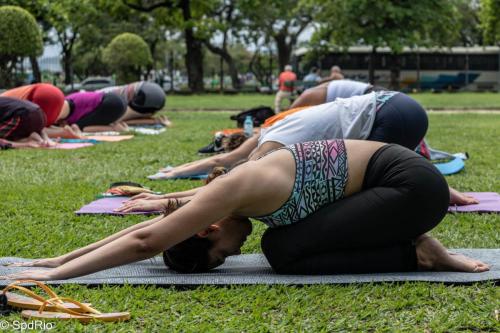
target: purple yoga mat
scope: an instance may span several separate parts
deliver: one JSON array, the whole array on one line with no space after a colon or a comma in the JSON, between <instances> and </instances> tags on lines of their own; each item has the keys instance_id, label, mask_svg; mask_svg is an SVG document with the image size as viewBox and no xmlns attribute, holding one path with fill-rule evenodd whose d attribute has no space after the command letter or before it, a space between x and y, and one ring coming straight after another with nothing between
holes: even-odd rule
<instances>
[{"instance_id":1,"label":"purple yoga mat","mask_svg":"<svg viewBox=\"0 0 500 333\"><path fill-rule=\"evenodd\" d=\"M468 205L464 206L450 206L448 210L450 212L459 212L466 213L470 212L491 213L500 213L500 194L493 192L467 192L467 194L479 200L479 204Z\"/></svg>"},{"instance_id":2,"label":"purple yoga mat","mask_svg":"<svg viewBox=\"0 0 500 333\"><path fill-rule=\"evenodd\" d=\"M110 197L108 198L102 198L92 202L84 206L79 210L75 212L77 215L92 214L120 215L143 215L160 214L160 211L140 211L127 213L115 212L114 209L119 208L122 204L122 203L128 199L128 197Z\"/></svg>"}]
</instances>

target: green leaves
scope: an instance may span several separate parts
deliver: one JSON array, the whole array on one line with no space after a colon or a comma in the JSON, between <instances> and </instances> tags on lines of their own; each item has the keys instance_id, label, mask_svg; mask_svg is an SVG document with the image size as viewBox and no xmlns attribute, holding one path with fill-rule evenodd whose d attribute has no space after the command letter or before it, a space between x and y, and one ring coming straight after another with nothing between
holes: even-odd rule
<instances>
[{"instance_id":1,"label":"green leaves","mask_svg":"<svg viewBox=\"0 0 500 333\"><path fill-rule=\"evenodd\" d=\"M139 36L132 33L122 33L114 38L103 51L103 59L105 63L118 72L118 77L119 81L133 81L139 79L140 68L146 66L152 62L152 57L148 46L144 40ZM134 78L134 74L137 76Z\"/></svg>"},{"instance_id":2,"label":"green leaves","mask_svg":"<svg viewBox=\"0 0 500 333\"><path fill-rule=\"evenodd\" d=\"M495 43L500 43L500 0L481 0L480 14L481 26L483 30L483 35L485 42L494 44Z\"/></svg>"},{"instance_id":3,"label":"green leaves","mask_svg":"<svg viewBox=\"0 0 500 333\"><path fill-rule=\"evenodd\" d=\"M13 6L2 6L0 9L0 56L17 57L35 56L40 55L43 49L42 40L42 35L34 17L27 11L19 7Z\"/></svg>"}]
</instances>

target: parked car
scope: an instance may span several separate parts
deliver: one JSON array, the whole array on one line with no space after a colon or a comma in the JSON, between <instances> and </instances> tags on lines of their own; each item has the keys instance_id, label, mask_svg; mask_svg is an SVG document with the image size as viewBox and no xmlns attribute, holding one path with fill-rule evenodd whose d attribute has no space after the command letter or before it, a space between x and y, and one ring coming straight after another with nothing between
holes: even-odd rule
<instances>
[{"instance_id":1,"label":"parked car","mask_svg":"<svg viewBox=\"0 0 500 333\"><path fill-rule=\"evenodd\" d=\"M82 90L89 91L93 91L112 86L116 85L115 81L111 78L103 77L89 77L80 83L76 83L72 85L67 85L65 88L65 92L69 93L70 92L78 91Z\"/></svg>"}]
</instances>

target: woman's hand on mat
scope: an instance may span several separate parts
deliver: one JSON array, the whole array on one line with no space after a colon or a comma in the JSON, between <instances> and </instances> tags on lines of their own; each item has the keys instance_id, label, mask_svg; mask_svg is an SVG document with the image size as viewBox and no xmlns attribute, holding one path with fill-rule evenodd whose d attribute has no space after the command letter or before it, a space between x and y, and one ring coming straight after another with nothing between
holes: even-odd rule
<instances>
[{"instance_id":1,"label":"woman's hand on mat","mask_svg":"<svg viewBox=\"0 0 500 333\"><path fill-rule=\"evenodd\" d=\"M130 198L127 202L138 200L140 199L145 200L155 200L162 199L163 197L163 195L154 194L150 193L140 193Z\"/></svg>"},{"instance_id":2,"label":"woman's hand on mat","mask_svg":"<svg viewBox=\"0 0 500 333\"><path fill-rule=\"evenodd\" d=\"M114 210L117 212L125 213L137 211L161 211L165 209L164 203L159 200L146 200L138 199L140 200L129 201L125 202L122 206Z\"/></svg>"},{"instance_id":3,"label":"woman's hand on mat","mask_svg":"<svg viewBox=\"0 0 500 333\"><path fill-rule=\"evenodd\" d=\"M461 206L465 205L478 204L479 202L477 199L471 196L465 194L454 189L450 187L449 186L450 196L450 205L456 205Z\"/></svg>"},{"instance_id":4,"label":"woman's hand on mat","mask_svg":"<svg viewBox=\"0 0 500 333\"><path fill-rule=\"evenodd\" d=\"M55 268L59 266L63 263L61 258L60 257L56 257L54 258L50 258L40 259L32 261L26 262L21 262L9 263L5 264L5 266L10 267L38 267Z\"/></svg>"},{"instance_id":5,"label":"woman's hand on mat","mask_svg":"<svg viewBox=\"0 0 500 333\"><path fill-rule=\"evenodd\" d=\"M27 270L21 272L9 274L8 275L0 276L0 280L25 280L27 279L41 281L48 280L52 280L56 278L51 274L51 270Z\"/></svg>"}]
</instances>

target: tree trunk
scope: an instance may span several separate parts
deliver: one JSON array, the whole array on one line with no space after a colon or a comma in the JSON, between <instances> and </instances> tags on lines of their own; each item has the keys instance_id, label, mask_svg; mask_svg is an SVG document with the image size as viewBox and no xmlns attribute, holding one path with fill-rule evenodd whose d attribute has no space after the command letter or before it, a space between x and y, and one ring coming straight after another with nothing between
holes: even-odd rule
<instances>
[{"instance_id":1,"label":"tree trunk","mask_svg":"<svg viewBox=\"0 0 500 333\"><path fill-rule=\"evenodd\" d=\"M399 90L400 64L400 58L398 54L393 53L391 56L391 68L390 73L391 71L390 78L390 89L393 90Z\"/></svg>"},{"instance_id":2,"label":"tree trunk","mask_svg":"<svg viewBox=\"0 0 500 333\"><path fill-rule=\"evenodd\" d=\"M230 74L233 89L238 90L238 91L242 88L241 86L241 82L239 78L238 71L235 63L232 57L227 58L229 59L225 59L225 61L228 66L229 76Z\"/></svg>"},{"instance_id":3,"label":"tree trunk","mask_svg":"<svg viewBox=\"0 0 500 333\"><path fill-rule=\"evenodd\" d=\"M69 52L64 52L63 55L63 68L65 77L64 82L67 86L73 83L72 70L72 64L71 53Z\"/></svg>"},{"instance_id":4,"label":"tree trunk","mask_svg":"<svg viewBox=\"0 0 500 333\"><path fill-rule=\"evenodd\" d=\"M230 74L233 89L237 90L241 90L241 83L238 75L239 73L233 58L229 52L225 48L213 46L209 41L204 41L206 47L213 53L220 56L228 66L229 76Z\"/></svg>"},{"instance_id":5,"label":"tree trunk","mask_svg":"<svg viewBox=\"0 0 500 333\"><path fill-rule=\"evenodd\" d=\"M32 69L33 77L33 83L39 83L43 80L42 79L41 73L38 61L36 57L37 56L31 56L29 57Z\"/></svg>"},{"instance_id":6,"label":"tree trunk","mask_svg":"<svg viewBox=\"0 0 500 333\"><path fill-rule=\"evenodd\" d=\"M15 87L15 77L14 70L18 60L14 57L4 56L5 57L0 56L0 89L7 89Z\"/></svg>"},{"instance_id":7,"label":"tree trunk","mask_svg":"<svg viewBox=\"0 0 500 333\"><path fill-rule=\"evenodd\" d=\"M188 77L188 85L191 91L196 93L204 91L203 78L203 55L202 50L201 43L192 36L193 32L191 28L187 28L185 31L186 46L187 50L185 57L185 65L187 69Z\"/></svg>"},{"instance_id":8,"label":"tree trunk","mask_svg":"<svg viewBox=\"0 0 500 333\"><path fill-rule=\"evenodd\" d=\"M370 55L369 66L369 82L371 85L375 85L375 61L376 51L376 47L372 47L372 51Z\"/></svg>"},{"instance_id":9,"label":"tree trunk","mask_svg":"<svg viewBox=\"0 0 500 333\"><path fill-rule=\"evenodd\" d=\"M293 46L289 45L286 41L286 37L288 37L284 34L279 34L274 36L275 41L277 46L278 58L279 72L281 72L285 69L283 68L290 63L292 47Z\"/></svg>"},{"instance_id":10,"label":"tree trunk","mask_svg":"<svg viewBox=\"0 0 500 333\"><path fill-rule=\"evenodd\" d=\"M184 21L187 25L184 31L186 47L185 63L188 75L188 85L191 91L198 93L204 91L203 76L203 61L202 42L194 36L193 28L189 24L191 19L190 0L182 0L180 4L183 14Z\"/></svg>"}]
</instances>

